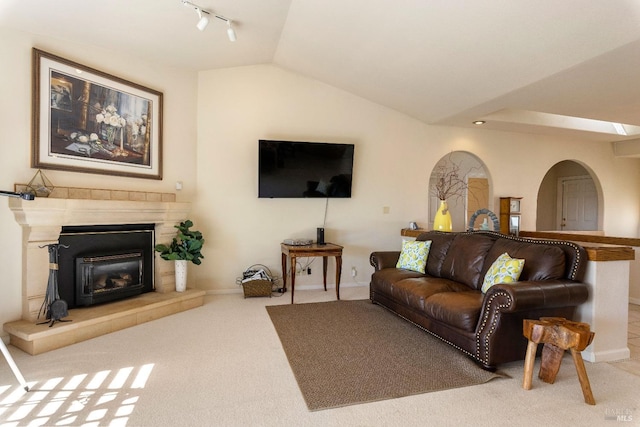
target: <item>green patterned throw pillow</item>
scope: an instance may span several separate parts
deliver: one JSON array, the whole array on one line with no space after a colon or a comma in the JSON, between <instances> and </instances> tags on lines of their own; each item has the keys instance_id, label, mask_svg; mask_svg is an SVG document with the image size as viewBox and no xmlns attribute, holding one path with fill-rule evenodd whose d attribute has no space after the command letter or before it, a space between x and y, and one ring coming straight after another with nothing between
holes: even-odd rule
<instances>
[{"instance_id":1,"label":"green patterned throw pillow","mask_svg":"<svg viewBox=\"0 0 640 427\"><path fill-rule=\"evenodd\" d=\"M402 244L402 250L396 266L398 268L406 269L422 273L425 273L426 262L431 244L431 241L411 241L405 240Z\"/></svg>"},{"instance_id":2,"label":"green patterned throw pillow","mask_svg":"<svg viewBox=\"0 0 640 427\"><path fill-rule=\"evenodd\" d=\"M482 293L486 293L490 287L496 284L507 283L511 283L517 281L519 278L523 268L525 260L512 258L505 252L495 260L487 272L481 289Z\"/></svg>"}]
</instances>

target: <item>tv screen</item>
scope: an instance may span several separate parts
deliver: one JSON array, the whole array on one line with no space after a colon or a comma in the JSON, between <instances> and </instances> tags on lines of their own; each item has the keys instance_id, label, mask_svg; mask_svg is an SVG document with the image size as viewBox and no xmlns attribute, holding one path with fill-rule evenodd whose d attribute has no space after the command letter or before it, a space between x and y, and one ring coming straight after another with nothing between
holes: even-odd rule
<instances>
[{"instance_id":1,"label":"tv screen","mask_svg":"<svg viewBox=\"0 0 640 427\"><path fill-rule=\"evenodd\" d=\"M259 140L259 185L258 198L351 198L351 193L354 150L354 144Z\"/></svg>"}]
</instances>

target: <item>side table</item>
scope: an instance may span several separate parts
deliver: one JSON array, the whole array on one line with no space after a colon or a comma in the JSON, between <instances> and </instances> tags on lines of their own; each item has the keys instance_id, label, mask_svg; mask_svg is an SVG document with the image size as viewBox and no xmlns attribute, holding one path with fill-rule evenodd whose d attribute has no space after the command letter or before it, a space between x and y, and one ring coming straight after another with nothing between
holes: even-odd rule
<instances>
[{"instance_id":1,"label":"side table","mask_svg":"<svg viewBox=\"0 0 640 427\"><path fill-rule=\"evenodd\" d=\"M294 299L296 265L296 257L323 257L323 278L325 292L327 289L327 283L326 279L327 273L327 257L333 256L336 260L336 296L339 301L339 291L342 263L342 253L343 247L339 245L328 243L323 245L313 244L300 246L294 245L290 245L282 243L281 248L282 256L283 289L286 293L287 273L287 257L290 261L291 283L291 302L293 305Z\"/></svg>"},{"instance_id":2,"label":"side table","mask_svg":"<svg viewBox=\"0 0 640 427\"><path fill-rule=\"evenodd\" d=\"M577 372L579 381L583 392L584 401L592 406L596 404L594 399L581 353L593 340L595 333L591 332L589 324L570 321L564 318L556 317L542 317L539 321L527 319L523 319L523 335L529 340L525 359L523 387L526 391L531 389L534 362L537 346L540 342L544 344L542 352L539 378L547 383L553 384L560 367L565 350L570 350Z\"/></svg>"}]
</instances>

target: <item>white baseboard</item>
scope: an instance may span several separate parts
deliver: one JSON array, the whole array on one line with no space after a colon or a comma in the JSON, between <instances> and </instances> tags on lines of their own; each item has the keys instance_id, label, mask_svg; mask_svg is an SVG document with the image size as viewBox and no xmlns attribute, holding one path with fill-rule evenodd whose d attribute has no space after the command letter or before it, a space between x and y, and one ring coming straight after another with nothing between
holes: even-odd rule
<instances>
[{"instance_id":1,"label":"white baseboard","mask_svg":"<svg viewBox=\"0 0 640 427\"><path fill-rule=\"evenodd\" d=\"M239 286L235 288L216 289L210 290L204 290L209 295L222 295L239 294L243 293L243 288ZM325 289L321 283L320 285L312 284L300 285L296 284L296 291L301 290L318 290ZM358 287L369 286L368 282L350 282L346 283L341 283L340 287L341 289L354 287ZM328 284L326 289L335 289L335 284ZM290 284L289 282L287 288L290 292Z\"/></svg>"},{"instance_id":2,"label":"white baseboard","mask_svg":"<svg viewBox=\"0 0 640 427\"><path fill-rule=\"evenodd\" d=\"M630 351L628 347L617 349L598 352L594 352L589 350L582 351L581 354L583 359L593 363L606 362L611 362L625 360L630 358Z\"/></svg>"},{"instance_id":3,"label":"white baseboard","mask_svg":"<svg viewBox=\"0 0 640 427\"><path fill-rule=\"evenodd\" d=\"M243 291L241 287L236 287L238 288L217 289L213 290L205 290L206 294L209 295L224 295L235 294L239 294L243 293Z\"/></svg>"}]
</instances>

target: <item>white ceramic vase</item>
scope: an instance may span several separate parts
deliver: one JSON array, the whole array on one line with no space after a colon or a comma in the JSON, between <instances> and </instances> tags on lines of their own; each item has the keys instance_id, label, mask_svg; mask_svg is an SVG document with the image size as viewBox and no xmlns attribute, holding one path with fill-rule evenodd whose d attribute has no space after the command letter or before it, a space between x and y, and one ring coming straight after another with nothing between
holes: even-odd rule
<instances>
[{"instance_id":1,"label":"white ceramic vase","mask_svg":"<svg viewBox=\"0 0 640 427\"><path fill-rule=\"evenodd\" d=\"M187 272L188 260L175 260L175 284L177 292L183 292L186 290L187 276Z\"/></svg>"}]
</instances>

